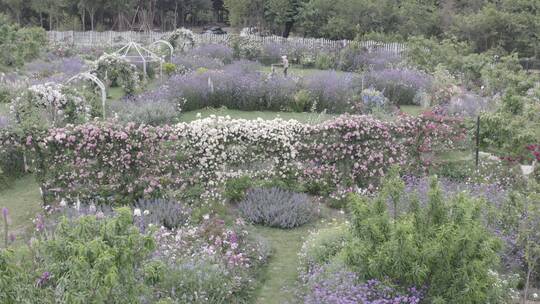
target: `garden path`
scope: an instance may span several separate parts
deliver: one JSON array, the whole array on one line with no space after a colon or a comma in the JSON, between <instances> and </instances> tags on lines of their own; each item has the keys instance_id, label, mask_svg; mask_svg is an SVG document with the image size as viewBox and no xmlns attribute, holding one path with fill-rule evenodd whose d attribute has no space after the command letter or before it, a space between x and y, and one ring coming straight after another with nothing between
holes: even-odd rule
<instances>
[{"instance_id":1,"label":"garden path","mask_svg":"<svg viewBox=\"0 0 540 304\"><path fill-rule=\"evenodd\" d=\"M272 248L272 254L265 271L262 284L258 291L255 304L287 304L298 303L295 300L295 290L297 286L298 278L299 253L303 243L310 232L326 227L332 223L344 221L344 216L336 210L330 210L325 208L321 219L314 223L305 225L297 228L288 230L261 226L255 226L255 231L267 240Z\"/></svg>"}]
</instances>

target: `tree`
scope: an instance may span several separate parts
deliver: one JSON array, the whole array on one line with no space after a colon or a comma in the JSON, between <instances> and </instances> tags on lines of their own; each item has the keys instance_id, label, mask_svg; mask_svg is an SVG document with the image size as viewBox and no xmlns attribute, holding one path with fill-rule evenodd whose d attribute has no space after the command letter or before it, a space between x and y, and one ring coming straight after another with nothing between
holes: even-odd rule
<instances>
[{"instance_id":1,"label":"tree","mask_svg":"<svg viewBox=\"0 0 540 304\"><path fill-rule=\"evenodd\" d=\"M224 0L224 7L228 10L229 14L229 20L232 26L236 26L257 25L261 26L264 21L264 0Z\"/></svg>"},{"instance_id":2,"label":"tree","mask_svg":"<svg viewBox=\"0 0 540 304\"><path fill-rule=\"evenodd\" d=\"M12 12L16 19L18 24L21 24L21 17L25 2L24 0L3 0L3 1L9 8Z\"/></svg>"},{"instance_id":3,"label":"tree","mask_svg":"<svg viewBox=\"0 0 540 304\"><path fill-rule=\"evenodd\" d=\"M265 4L265 16L267 21L271 22L273 21L274 25L278 27L283 27L282 36L284 37L288 37L292 29L297 18L299 13L299 9L301 4L299 0L268 0Z\"/></svg>"}]
</instances>

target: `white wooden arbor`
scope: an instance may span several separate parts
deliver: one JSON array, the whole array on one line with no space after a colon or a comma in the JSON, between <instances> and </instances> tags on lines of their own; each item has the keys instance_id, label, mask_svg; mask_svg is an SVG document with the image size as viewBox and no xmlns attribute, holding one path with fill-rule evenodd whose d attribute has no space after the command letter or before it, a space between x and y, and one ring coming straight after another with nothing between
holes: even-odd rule
<instances>
[{"instance_id":1,"label":"white wooden arbor","mask_svg":"<svg viewBox=\"0 0 540 304\"><path fill-rule=\"evenodd\" d=\"M137 43L131 41L123 47L116 51L115 54L116 54L132 63L136 64L138 63L143 65L144 79L148 78L147 77L147 63L159 63L160 69L160 76L162 79L163 70L163 66L164 60L158 55Z\"/></svg>"},{"instance_id":2,"label":"white wooden arbor","mask_svg":"<svg viewBox=\"0 0 540 304\"><path fill-rule=\"evenodd\" d=\"M172 44L165 40L159 40L157 41L156 41L151 44L150 43L150 47L160 44L162 44L169 48L170 52L170 59L172 62L172 59L174 55L174 46L173 48Z\"/></svg>"},{"instance_id":3,"label":"white wooden arbor","mask_svg":"<svg viewBox=\"0 0 540 304\"><path fill-rule=\"evenodd\" d=\"M90 80L96 84L100 89L101 90L102 108L102 115L104 120L106 117L106 98L107 100L106 88L103 82L98 78L94 75L88 72L83 72L70 78L66 83L70 83L76 80L78 80L85 79Z\"/></svg>"}]
</instances>

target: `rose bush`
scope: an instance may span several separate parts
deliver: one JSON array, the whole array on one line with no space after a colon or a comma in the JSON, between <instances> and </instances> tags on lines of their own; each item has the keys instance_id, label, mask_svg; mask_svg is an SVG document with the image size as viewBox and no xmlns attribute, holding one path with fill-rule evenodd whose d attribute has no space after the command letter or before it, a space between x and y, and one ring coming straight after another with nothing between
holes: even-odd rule
<instances>
[{"instance_id":1,"label":"rose bush","mask_svg":"<svg viewBox=\"0 0 540 304\"><path fill-rule=\"evenodd\" d=\"M57 83L45 83L31 86L12 101L10 109L17 121L24 126L28 124L34 125L42 118L41 113L45 112L45 117L49 124L54 126L58 126L64 123L72 123L78 120L88 120L91 114L92 108L81 93L76 90Z\"/></svg>"},{"instance_id":2,"label":"rose bush","mask_svg":"<svg viewBox=\"0 0 540 304\"><path fill-rule=\"evenodd\" d=\"M79 197L108 201L132 201L141 197L161 197L165 191L175 190L180 192L193 185L200 185L209 190L219 188L228 178L240 176L291 178L320 185L354 184L373 189L390 165L399 164L415 169L421 168L425 163L424 156L442 146L451 146L462 134L458 121L430 115L418 117L403 116L392 122L379 121L368 116L346 116L315 126L292 121L277 120L233 120L229 118L213 116L190 123L182 123L172 126L154 127L130 123L124 126L111 123L93 123L41 131L34 134L16 134L4 132L2 143L8 145L20 144L35 156L34 165L40 181L47 192L56 196L74 200Z\"/></svg>"}]
</instances>

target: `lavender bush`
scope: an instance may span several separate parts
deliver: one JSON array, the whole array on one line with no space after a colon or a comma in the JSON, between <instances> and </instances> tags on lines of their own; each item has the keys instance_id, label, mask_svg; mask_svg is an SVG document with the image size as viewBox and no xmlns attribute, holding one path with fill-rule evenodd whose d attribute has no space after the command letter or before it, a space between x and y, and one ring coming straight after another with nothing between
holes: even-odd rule
<instances>
[{"instance_id":1,"label":"lavender bush","mask_svg":"<svg viewBox=\"0 0 540 304\"><path fill-rule=\"evenodd\" d=\"M292 228L305 224L314 218L315 214L315 207L307 195L303 194L286 191L278 188L257 188L248 191L245 198L239 205L240 210L244 217L252 222L266 225L271 227Z\"/></svg>"},{"instance_id":2,"label":"lavender bush","mask_svg":"<svg viewBox=\"0 0 540 304\"><path fill-rule=\"evenodd\" d=\"M141 214L140 215L143 219L146 225L151 224L161 227L162 226L168 229L175 229L186 225L190 222L191 209L178 202L161 199L155 199L153 200L140 200L134 205L135 210L139 210Z\"/></svg>"},{"instance_id":3,"label":"lavender bush","mask_svg":"<svg viewBox=\"0 0 540 304\"><path fill-rule=\"evenodd\" d=\"M364 49L358 50L349 48L341 51L340 56L336 61L336 69L344 71L354 72L365 71L377 71L398 66L402 61L401 57L395 53L382 50L368 51Z\"/></svg>"},{"instance_id":4,"label":"lavender bush","mask_svg":"<svg viewBox=\"0 0 540 304\"><path fill-rule=\"evenodd\" d=\"M337 263L334 265L327 265L320 267L315 267L308 272L301 275L301 279L304 285L304 290L302 298L303 303L310 304L354 304L358 303L369 304L417 304L421 302L423 298L422 292L413 287L408 289L405 293L399 291L395 288L377 280L370 280L364 283L360 282L358 276L341 265Z\"/></svg>"},{"instance_id":5,"label":"lavender bush","mask_svg":"<svg viewBox=\"0 0 540 304\"><path fill-rule=\"evenodd\" d=\"M117 114L120 121L125 123L132 122L138 124L146 124L155 126L175 123L179 117L180 111L179 107L174 103L160 98L161 94L166 93L161 91L157 90L151 92L154 94L146 93L134 98L130 98L111 105L112 111ZM152 99L155 95L156 99Z\"/></svg>"},{"instance_id":6,"label":"lavender bush","mask_svg":"<svg viewBox=\"0 0 540 304\"><path fill-rule=\"evenodd\" d=\"M230 64L233 60L233 49L226 45L222 44L204 44L206 45L201 45L195 48L190 50L187 54L189 56L200 56L219 60L225 64Z\"/></svg>"},{"instance_id":7,"label":"lavender bush","mask_svg":"<svg viewBox=\"0 0 540 304\"><path fill-rule=\"evenodd\" d=\"M225 106L229 108L245 110L280 110L285 109L294 97L297 85L295 79L286 79L280 75L271 77L259 71L259 66L251 62L237 62L227 66L222 70L210 70L203 73L192 73L185 75L177 75L170 78L167 85L170 89L170 99L174 100L180 97L185 98L186 102L185 109L189 111L206 107L218 107Z\"/></svg>"},{"instance_id":8,"label":"lavender bush","mask_svg":"<svg viewBox=\"0 0 540 304\"><path fill-rule=\"evenodd\" d=\"M178 66L182 66L189 70L195 71L200 68L211 69L218 69L223 67L224 63L219 59L211 58L204 56L193 54L195 55L187 55L177 56L173 58L172 63Z\"/></svg>"},{"instance_id":9,"label":"lavender bush","mask_svg":"<svg viewBox=\"0 0 540 304\"><path fill-rule=\"evenodd\" d=\"M332 71L321 71L305 76L302 80L302 86L311 93L311 95L315 97L317 104L317 110L321 110L325 109L332 113L341 113L349 110L353 100L361 91L361 79L356 74L350 73L343 73Z\"/></svg>"},{"instance_id":10,"label":"lavender bush","mask_svg":"<svg viewBox=\"0 0 540 304\"><path fill-rule=\"evenodd\" d=\"M428 88L431 84L431 77L425 73L417 70L405 68L391 69L385 69L377 71L371 71L365 74L365 79L366 85L371 86L382 92L389 98L391 102L401 105L409 105L414 104L416 94Z\"/></svg>"},{"instance_id":11,"label":"lavender bush","mask_svg":"<svg viewBox=\"0 0 540 304\"><path fill-rule=\"evenodd\" d=\"M25 70L34 78L46 78L51 76L60 74L66 77L70 77L80 73L81 72L86 69L85 61L78 57L54 57L47 61L39 59L29 63L25 66Z\"/></svg>"},{"instance_id":12,"label":"lavender bush","mask_svg":"<svg viewBox=\"0 0 540 304\"><path fill-rule=\"evenodd\" d=\"M471 117L476 117L479 113L487 110L493 106L487 98L473 94L462 94L459 96L453 97L447 105L443 105L443 107L446 107L447 113L451 115L457 115Z\"/></svg>"}]
</instances>

